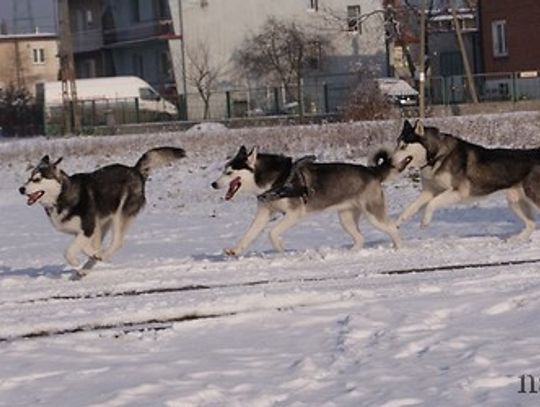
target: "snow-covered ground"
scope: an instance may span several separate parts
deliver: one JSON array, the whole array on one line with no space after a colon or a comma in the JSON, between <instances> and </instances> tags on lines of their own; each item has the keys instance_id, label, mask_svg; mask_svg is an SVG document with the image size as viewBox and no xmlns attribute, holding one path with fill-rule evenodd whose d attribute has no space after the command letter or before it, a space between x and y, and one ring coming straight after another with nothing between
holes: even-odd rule
<instances>
[{"instance_id":1,"label":"snow-covered ground","mask_svg":"<svg viewBox=\"0 0 540 407\"><path fill-rule=\"evenodd\" d=\"M503 240L521 227L500 193L480 202L437 212L430 228L420 230L417 217L401 229L405 248L395 252L386 237L362 221L367 248L357 252L349 251L350 239L340 228L335 213L310 218L284 235L288 251L283 255L273 253L265 234L241 259L224 258L222 248L231 246L250 223L255 208L254 199L240 196L233 202L224 202L223 192L210 189L225 157L192 154L185 161L156 173L148 183L148 204L128 234L126 244L110 264L100 264L82 281L72 281L62 254L70 238L53 230L40 207L27 207L16 189L25 180L27 161L14 159L0 163L0 406L386 406L501 406L538 405L537 394L520 394L520 374L540 375L540 272L540 232L535 232L530 242L512 245ZM106 155L101 157L70 155L64 157L67 172L91 170L109 162L133 163L139 152ZM391 214L395 216L418 194L418 186L405 177L385 185ZM398 274L392 272L415 269L423 272ZM433 266L456 266L433 271ZM46 141L39 144L46 151Z\"/></svg>"}]
</instances>

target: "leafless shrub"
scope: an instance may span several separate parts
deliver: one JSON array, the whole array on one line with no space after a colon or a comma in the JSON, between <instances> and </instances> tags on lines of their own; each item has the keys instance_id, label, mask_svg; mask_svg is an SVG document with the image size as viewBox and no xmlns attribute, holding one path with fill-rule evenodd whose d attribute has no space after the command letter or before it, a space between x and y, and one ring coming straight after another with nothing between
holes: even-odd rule
<instances>
[{"instance_id":1,"label":"leafless shrub","mask_svg":"<svg viewBox=\"0 0 540 407\"><path fill-rule=\"evenodd\" d=\"M350 121L373 120L381 120L396 117L395 109L390 98L382 93L375 79L370 75L359 75L358 81L346 102L343 114L345 120Z\"/></svg>"}]
</instances>

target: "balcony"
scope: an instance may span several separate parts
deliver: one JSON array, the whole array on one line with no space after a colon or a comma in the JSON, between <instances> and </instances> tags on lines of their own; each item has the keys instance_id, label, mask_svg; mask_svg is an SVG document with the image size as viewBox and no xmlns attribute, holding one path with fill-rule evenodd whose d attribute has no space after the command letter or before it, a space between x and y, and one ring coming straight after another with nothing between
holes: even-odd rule
<instances>
[{"instance_id":1,"label":"balcony","mask_svg":"<svg viewBox=\"0 0 540 407\"><path fill-rule=\"evenodd\" d=\"M100 29L91 29L93 30L78 31L72 33L73 45L73 52L78 53L97 51L103 47L103 35Z\"/></svg>"},{"instance_id":2,"label":"balcony","mask_svg":"<svg viewBox=\"0 0 540 407\"><path fill-rule=\"evenodd\" d=\"M112 46L117 46L129 43L133 43L142 42L159 39L169 39L176 38L172 20L168 19L164 20L156 20L139 23L127 28L123 28L105 29L103 32L103 40L105 45Z\"/></svg>"}]
</instances>

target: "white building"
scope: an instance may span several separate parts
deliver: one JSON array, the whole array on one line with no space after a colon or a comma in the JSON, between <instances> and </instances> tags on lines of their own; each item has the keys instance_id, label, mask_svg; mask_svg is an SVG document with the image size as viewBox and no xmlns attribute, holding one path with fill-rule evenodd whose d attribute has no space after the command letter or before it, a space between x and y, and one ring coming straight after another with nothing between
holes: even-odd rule
<instances>
[{"instance_id":1,"label":"white building","mask_svg":"<svg viewBox=\"0 0 540 407\"><path fill-rule=\"evenodd\" d=\"M179 92L184 94L184 85L188 96L189 118L197 116L202 103L196 95L196 89L184 80L183 67L189 72L189 57L182 61L184 55L203 44L208 49L212 64L224 67L220 81L219 90L212 98L212 117L222 117L225 109L224 92L233 89L262 86L264 83L248 83L245 78L239 78L232 62L232 56L248 35L256 34L271 16L279 20L290 21L328 35L332 42L333 47L332 54L327 56L322 65L324 70L312 73L305 83L307 94L309 88L322 88L323 82L341 91L350 81L350 75L343 75L361 69L368 69L378 76L385 76L387 72L387 58L383 20L383 11L382 0L169 0L170 9L176 32L181 34L182 40L170 40L171 57ZM305 106L308 111L324 111L319 94L313 94L311 104L308 99ZM243 96L233 92L233 103L247 102L247 112L251 111L250 94ZM272 91L268 90L265 96L268 100L273 98Z\"/></svg>"}]
</instances>

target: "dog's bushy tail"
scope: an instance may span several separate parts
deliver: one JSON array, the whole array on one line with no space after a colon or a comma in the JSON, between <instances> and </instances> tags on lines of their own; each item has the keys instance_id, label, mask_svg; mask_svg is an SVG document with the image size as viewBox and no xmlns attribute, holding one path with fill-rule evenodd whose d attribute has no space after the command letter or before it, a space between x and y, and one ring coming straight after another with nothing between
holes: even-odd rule
<instances>
[{"instance_id":1,"label":"dog's bushy tail","mask_svg":"<svg viewBox=\"0 0 540 407\"><path fill-rule=\"evenodd\" d=\"M386 148L381 148L371 156L369 160L370 166L375 173L381 181L385 181L392 175L396 173L392 158L392 153L390 149Z\"/></svg>"},{"instance_id":2,"label":"dog's bushy tail","mask_svg":"<svg viewBox=\"0 0 540 407\"><path fill-rule=\"evenodd\" d=\"M149 150L140 157L134 167L138 171L139 171L145 180L149 177L151 170L166 165L175 160L183 158L186 156L185 150L181 148L171 147L157 147Z\"/></svg>"}]
</instances>

